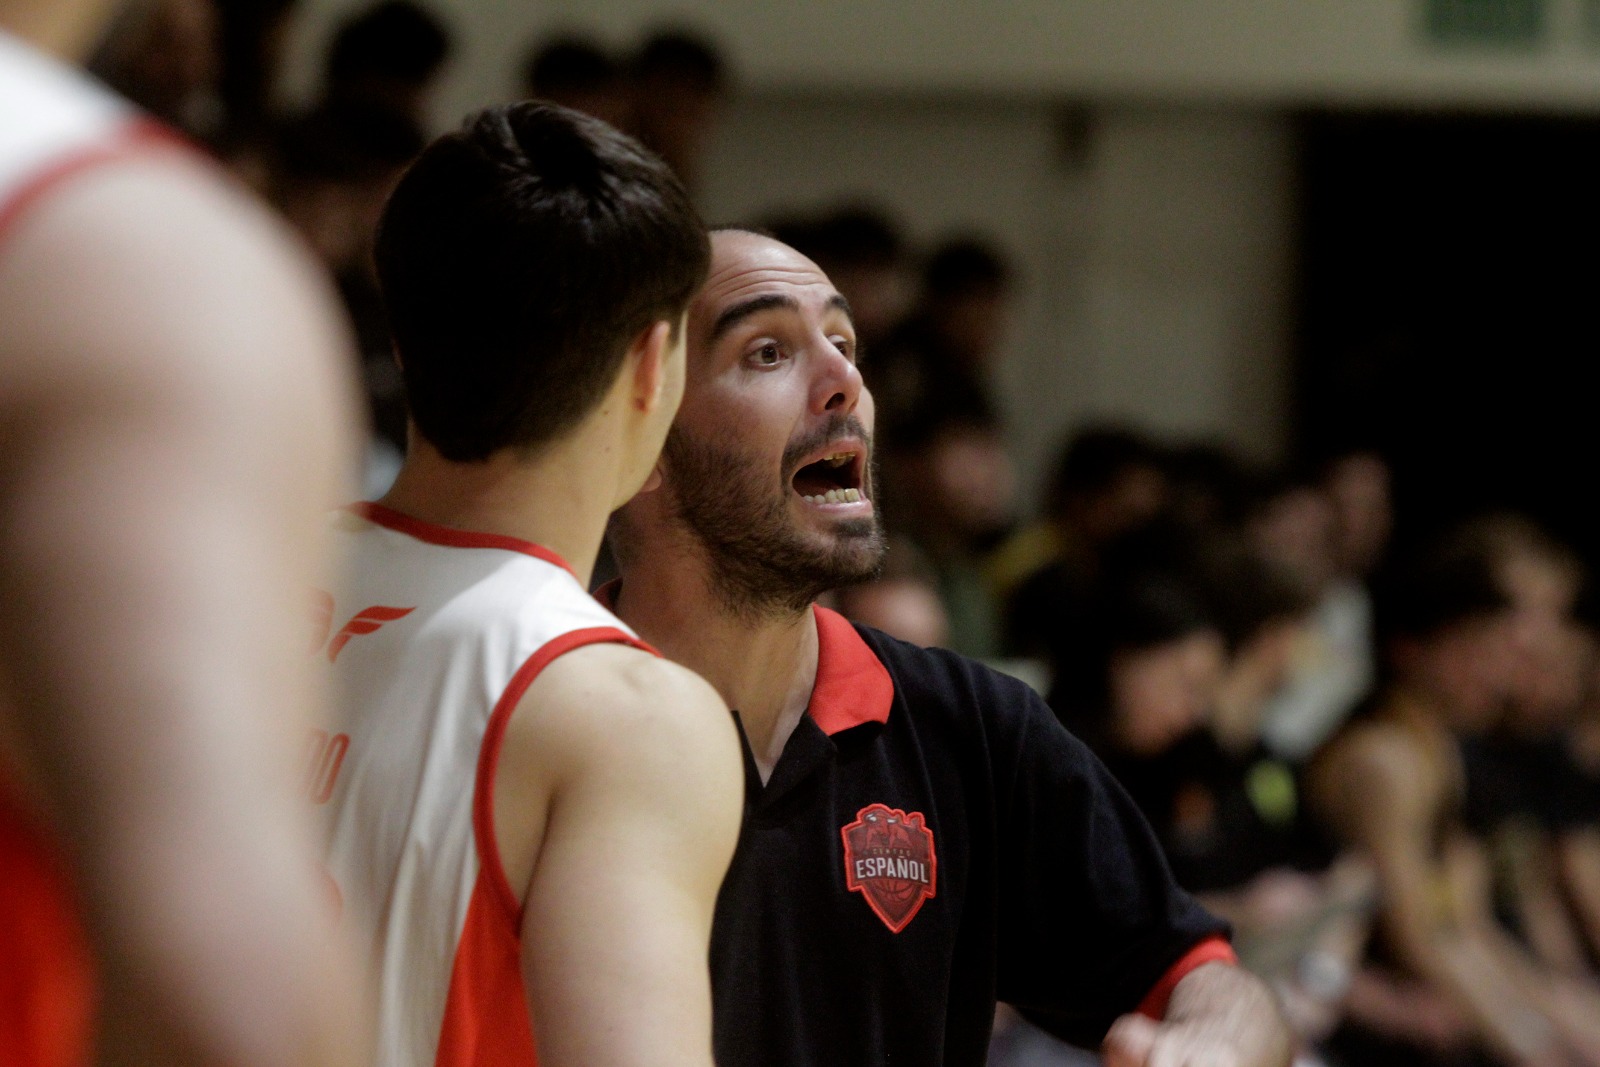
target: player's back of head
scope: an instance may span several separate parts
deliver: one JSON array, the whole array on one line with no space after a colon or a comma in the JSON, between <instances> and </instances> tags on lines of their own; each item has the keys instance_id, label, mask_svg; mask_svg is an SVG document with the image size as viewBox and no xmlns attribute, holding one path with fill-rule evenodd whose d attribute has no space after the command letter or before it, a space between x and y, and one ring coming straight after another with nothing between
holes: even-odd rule
<instances>
[{"instance_id":1,"label":"player's back of head","mask_svg":"<svg viewBox=\"0 0 1600 1067\"><path fill-rule=\"evenodd\" d=\"M486 109L428 147L403 177L383 214L375 254L415 427L440 454L459 463L480 460L507 447L531 451L573 429L594 408L618 374L630 341L656 321L678 321L709 268L709 243L704 226L683 187L662 162L630 138L596 119L555 105L523 102Z\"/></svg>"}]
</instances>

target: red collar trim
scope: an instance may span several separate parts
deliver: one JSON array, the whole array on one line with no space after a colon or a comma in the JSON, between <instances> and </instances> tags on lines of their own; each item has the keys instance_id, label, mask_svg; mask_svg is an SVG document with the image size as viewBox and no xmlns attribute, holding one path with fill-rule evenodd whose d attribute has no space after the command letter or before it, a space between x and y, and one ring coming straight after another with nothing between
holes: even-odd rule
<instances>
[{"instance_id":1,"label":"red collar trim","mask_svg":"<svg viewBox=\"0 0 1600 1067\"><path fill-rule=\"evenodd\" d=\"M825 734L831 735L870 722L885 723L889 717L894 695L893 681L887 669L847 619L831 610L816 605L814 609L819 644L817 674L807 712Z\"/></svg>"},{"instance_id":2,"label":"red collar trim","mask_svg":"<svg viewBox=\"0 0 1600 1067\"><path fill-rule=\"evenodd\" d=\"M893 681L887 669L847 619L838 613L820 606L813 606L818 636L818 667L808 708L809 715L827 736L870 722L885 723L889 717L894 695ZM614 610L620 580L612 580L595 591L594 596L606 608Z\"/></svg>"},{"instance_id":3,"label":"red collar trim","mask_svg":"<svg viewBox=\"0 0 1600 1067\"><path fill-rule=\"evenodd\" d=\"M453 548L489 548L521 553L561 567L576 578L573 568L558 554L538 544L506 535L462 530L439 525L415 518L380 504L369 502L360 502L349 506L348 510L376 524L425 542Z\"/></svg>"}]
</instances>

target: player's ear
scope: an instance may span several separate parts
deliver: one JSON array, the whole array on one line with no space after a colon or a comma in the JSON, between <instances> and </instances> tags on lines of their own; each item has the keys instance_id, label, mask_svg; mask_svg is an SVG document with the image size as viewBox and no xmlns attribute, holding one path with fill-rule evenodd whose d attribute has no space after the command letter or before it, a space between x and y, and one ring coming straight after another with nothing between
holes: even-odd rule
<instances>
[{"instance_id":1,"label":"player's ear","mask_svg":"<svg viewBox=\"0 0 1600 1067\"><path fill-rule=\"evenodd\" d=\"M648 413L658 407L663 401L669 379L668 362L672 352L672 325L664 319L653 323L636 338L630 348L626 363L632 376L632 402L637 411Z\"/></svg>"}]
</instances>

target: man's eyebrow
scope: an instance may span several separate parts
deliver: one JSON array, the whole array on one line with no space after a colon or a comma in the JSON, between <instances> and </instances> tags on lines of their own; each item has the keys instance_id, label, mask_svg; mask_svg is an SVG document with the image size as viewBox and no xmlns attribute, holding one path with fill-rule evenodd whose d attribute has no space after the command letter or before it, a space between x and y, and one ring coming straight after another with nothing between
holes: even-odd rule
<instances>
[{"instance_id":1,"label":"man's eyebrow","mask_svg":"<svg viewBox=\"0 0 1600 1067\"><path fill-rule=\"evenodd\" d=\"M754 297L726 308L716 319L709 334L709 343L714 343L740 322L753 315L776 308L799 310L799 302L793 297L783 294L771 293Z\"/></svg>"},{"instance_id":2,"label":"man's eyebrow","mask_svg":"<svg viewBox=\"0 0 1600 1067\"><path fill-rule=\"evenodd\" d=\"M847 299L841 294L835 293L829 301L827 306L831 309L836 309L842 311L854 326L853 312Z\"/></svg>"}]
</instances>

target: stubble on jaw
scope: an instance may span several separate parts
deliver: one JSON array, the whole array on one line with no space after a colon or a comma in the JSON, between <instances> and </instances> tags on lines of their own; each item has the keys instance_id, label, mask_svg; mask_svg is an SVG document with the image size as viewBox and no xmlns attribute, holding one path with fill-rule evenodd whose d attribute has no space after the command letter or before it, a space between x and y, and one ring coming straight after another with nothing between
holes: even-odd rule
<instances>
[{"instance_id":1,"label":"stubble on jaw","mask_svg":"<svg viewBox=\"0 0 1600 1067\"><path fill-rule=\"evenodd\" d=\"M676 427L668 435L663 455L668 474L673 519L689 531L706 556L709 589L725 612L752 621L800 616L823 592L874 578L881 566L887 542L876 515L834 522L830 546L809 542L794 528L788 512L792 488L786 481L774 486L769 474L736 450L693 439ZM811 438L790 445L781 468L789 476L796 458L848 430L861 431L853 417L840 417Z\"/></svg>"}]
</instances>

